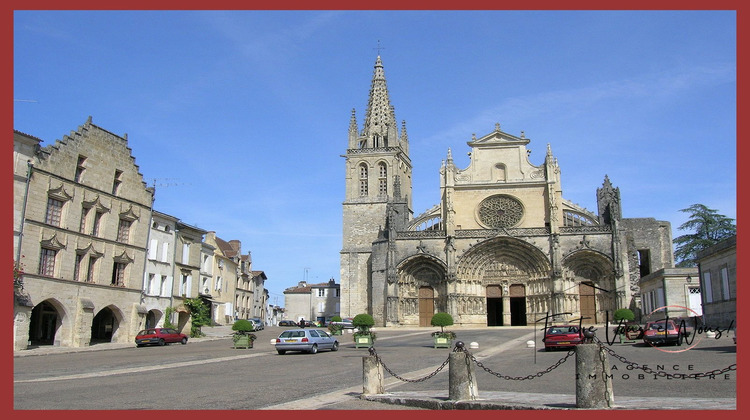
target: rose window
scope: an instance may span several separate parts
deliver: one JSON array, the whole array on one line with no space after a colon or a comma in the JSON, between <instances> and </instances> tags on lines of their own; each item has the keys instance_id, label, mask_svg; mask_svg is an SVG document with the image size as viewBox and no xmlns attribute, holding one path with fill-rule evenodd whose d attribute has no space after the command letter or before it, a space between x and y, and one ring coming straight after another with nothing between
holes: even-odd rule
<instances>
[{"instance_id":1,"label":"rose window","mask_svg":"<svg viewBox=\"0 0 750 420\"><path fill-rule=\"evenodd\" d=\"M520 201L512 197L505 195L495 195L485 199L479 204L478 215L481 223L491 228L507 228L516 225L521 219L523 215L523 207Z\"/></svg>"}]
</instances>

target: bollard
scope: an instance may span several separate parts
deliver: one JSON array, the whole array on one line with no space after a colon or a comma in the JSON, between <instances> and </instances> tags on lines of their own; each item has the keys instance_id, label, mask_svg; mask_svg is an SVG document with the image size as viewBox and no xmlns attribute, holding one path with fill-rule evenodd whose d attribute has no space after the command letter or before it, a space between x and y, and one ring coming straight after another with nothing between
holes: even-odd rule
<instances>
[{"instance_id":1,"label":"bollard","mask_svg":"<svg viewBox=\"0 0 750 420\"><path fill-rule=\"evenodd\" d=\"M612 376L608 359L608 353L598 344L580 344L575 347L576 359L576 408L592 408L596 409L605 408L612 408L614 405L614 399L612 385Z\"/></svg>"},{"instance_id":2,"label":"bollard","mask_svg":"<svg viewBox=\"0 0 750 420\"><path fill-rule=\"evenodd\" d=\"M478 398L478 391L474 366L468 354L463 351L464 343L460 341L455 344L459 351L451 352L449 356L449 400L455 401L458 400L474 400Z\"/></svg>"},{"instance_id":3,"label":"bollard","mask_svg":"<svg viewBox=\"0 0 750 420\"><path fill-rule=\"evenodd\" d=\"M363 395L374 394L384 394L384 383L383 368L374 352L372 348L370 348L370 356L363 356Z\"/></svg>"}]
</instances>

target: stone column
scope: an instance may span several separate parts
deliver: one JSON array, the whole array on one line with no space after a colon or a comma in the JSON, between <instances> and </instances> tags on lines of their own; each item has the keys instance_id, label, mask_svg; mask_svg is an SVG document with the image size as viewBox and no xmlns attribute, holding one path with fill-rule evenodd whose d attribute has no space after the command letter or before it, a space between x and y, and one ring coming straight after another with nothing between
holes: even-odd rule
<instances>
[{"instance_id":1,"label":"stone column","mask_svg":"<svg viewBox=\"0 0 750 420\"><path fill-rule=\"evenodd\" d=\"M455 401L460 400L474 400L478 398L478 391L473 361L469 357L469 355L462 351L451 352L449 356L449 400ZM456 347L463 350L463 342L457 342Z\"/></svg>"},{"instance_id":2,"label":"stone column","mask_svg":"<svg viewBox=\"0 0 750 420\"><path fill-rule=\"evenodd\" d=\"M604 408L612 408L614 405L614 400L612 384L612 376L608 359L608 355L604 349L598 344L580 344L575 348L576 356L576 408L591 408L595 409Z\"/></svg>"},{"instance_id":3,"label":"stone column","mask_svg":"<svg viewBox=\"0 0 750 420\"><path fill-rule=\"evenodd\" d=\"M383 368L374 354L369 356L363 356L363 395L374 394L384 394L384 381Z\"/></svg>"},{"instance_id":4,"label":"stone column","mask_svg":"<svg viewBox=\"0 0 750 420\"><path fill-rule=\"evenodd\" d=\"M510 326L511 324L510 297L505 295L502 298L502 326Z\"/></svg>"}]
</instances>

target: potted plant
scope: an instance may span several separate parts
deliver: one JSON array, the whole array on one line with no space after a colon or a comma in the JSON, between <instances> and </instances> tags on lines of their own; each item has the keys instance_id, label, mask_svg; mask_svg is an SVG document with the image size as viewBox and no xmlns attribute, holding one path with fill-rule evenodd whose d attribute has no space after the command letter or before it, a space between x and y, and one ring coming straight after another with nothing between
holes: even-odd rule
<instances>
[{"instance_id":1,"label":"potted plant","mask_svg":"<svg viewBox=\"0 0 750 420\"><path fill-rule=\"evenodd\" d=\"M431 326L439 326L442 330L432 333L434 344L434 348L450 348L452 341L456 338L456 334L451 331L445 331L443 327L453 325L453 318L449 313L439 312L434 314L431 320Z\"/></svg>"},{"instance_id":2,"label":"potted plant","mask_svg":"<svg viewBox=\"0 0 750 420\"><path fill-rule=\"evenodd\" d=\"M331 322L329 323L328 328L332 335L341 335L342 333L343 328L341 324L336 324L341 322L342 320L341 316L336 315L331 318Z\"/></svg>"},{"instance_id":3,"label":"potted plant","mask_svg":"<svg viewBox=\"0 0 750 420\"><path fill-rule=\"evenodd\" d=\"M630 309L622 308L615 311L614 316L614 320L618 323L614 333L618 334L620 343L633 343L631 336L638 333L638 331L632 331L633 327L633 321L635 318L634 313Z\"/></svg>"},{"instance_id":4,"label":"potted plant","mask_svg":"<svg viewBox=\"0 0 750 420\"><path fill-rule=\"evenodd\" d=\"M234 330L233 336L234 348L252 348L254 340L257 338L256 335L251 333L254 329L252 322L245 320L236 320L232 327L233 332Z\"/></svg>"},{"instance_id":5,"label":"potted plant","mask_svg":"<svg viewBox=\"0 0 750 420\"><path fill-rule=\"evenodd\" d=\"M371 331L371 328L374 324L374 320L371 315L362 313L355 316L352 321L352 325L358 330L353 334L356 348L369 348L374 342L376 337L375 333Z\"/></svg>"}]
</instances>

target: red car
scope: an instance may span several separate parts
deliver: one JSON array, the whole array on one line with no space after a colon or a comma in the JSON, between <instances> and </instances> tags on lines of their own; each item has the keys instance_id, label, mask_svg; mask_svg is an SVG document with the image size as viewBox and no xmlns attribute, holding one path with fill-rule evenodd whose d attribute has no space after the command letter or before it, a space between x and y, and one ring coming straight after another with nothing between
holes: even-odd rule
<instances>
[{"instance_id":1,"label":"red car","mask_svg":"<svg viewBox=\"0 0 750 420\"><path fill-rule=\"evenodd\" d=\"M549 351L558 348L569 348L582 343L584 338L581 331L577 325L554 325L547 330L543 339L542 340L545 346L545 351Z\"/></svg>"},{"instance_id":2,"label":"red car","mask_svg":"<svg viewBox=\"0 0 750 420\"><path fill-rule=\"evenodd\" d=\"M176 343L187 344L188 338L186 335L170 328L152 328L148 329L142 330L136 335L135 342L138 348L146 345L153 344L162 346L169 343Z\"/></svg>"},{"instance_id":3,"label":"red car","mask_svg":"<svg viewBox=\"0 0 750 420\"><path fill-rule=\"evenodd\" d=\"M662 320L660 321L652 321L647 323L642 336L644 343L652 345L663 344L673 344L678 346L682 345L683 337L676 324L671 320Z\"/></svg>"}]
</instances>

